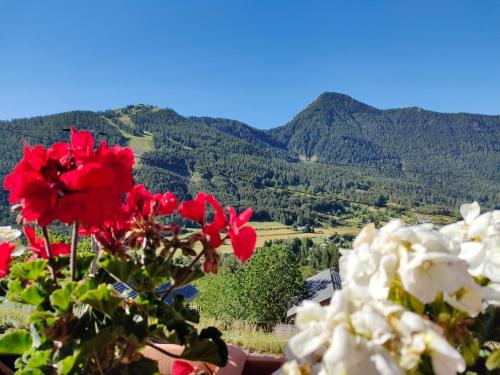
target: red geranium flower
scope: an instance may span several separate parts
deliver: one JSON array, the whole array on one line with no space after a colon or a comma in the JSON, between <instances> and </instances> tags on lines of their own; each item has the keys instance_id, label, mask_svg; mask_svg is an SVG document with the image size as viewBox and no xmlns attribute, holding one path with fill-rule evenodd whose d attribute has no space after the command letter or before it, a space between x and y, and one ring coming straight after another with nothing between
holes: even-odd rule
<instances>
[{"instance_id":1,"label":"red geranium flower","mask_svg":"<svg viewBox=\"0 0 500 375\"><path fill-rule=\"evenodd\" d=\"M250 220L252 213L252 209L247 209L241 214L238 217L233 207L228 207L230 219L228 224L226 216L222 207L212 195L201 192L196 195L194 200L182 202L179 211L180 215L188 219L198 222L202 227L202 232L209 237L210 244L212 248L216 248L220 246L222 242L220 234L221 231L227 231L232 244L235 256L245 263L252 256L256 243L256 232L252 227L244 225ZM204 269L213 271L217 269L217 258L211 253L205 257ZM206 205L207 203L214 209L214 220L210 223L206 224Z\"/></svg>"},{"instance_id":2,"label":"red geranium flower","mask_svg":"<svg viewBox=\"0 0 500 375\"><path fill-rule=\"evenodd\" d=\"M187 362L179 360L177 360L173 362L172 369L172 374L175 375L188 375L195 374L197 370L197 369Z\"/></svg>"},{"instance_id":3,"label":"red geranium flower","mask_svg":"<svg viewBox=\"0 0 500 375\"><path fill-rule=\"evenodd\" d=\"M170 193L171 192L152 194L141 184L139 184L134 186L132 190L127 195L126 202L129 209L133 216L139 216L145 218L150 218L156 216L160 216L172 214L178 207L177 199L174 194Z\"/></svg>"},{"instance_id":4,"label":"red geranium flower","mask_svg":"<svg viewBox=\"0 0 500 375\"><path fill-rule=\"evenodd\" d=\"M5 179L4 188L10 191L9 203L22 203L21 215L28 221L35 221L40 225L46 225L56 220L69 224L77 220L86 226L98 225L112 218L122 205L123 194L131 190L134 184L132 168L134 161L133 153L129 148L110 147L103 141L98 148L94 151L94 138L90 132L71 130L71 144L57 143L45 151L42 146L25 147L23 159Z\"/></svg>"},{"instance_id":5,"label":"red geranium flower","mask_svg":"<svg viewBox=\"0 0 500 375\"><path fill-rule=\"evenodd\" d=\"M23 229L25 235L28 241L31 250L36 258L48 259L48 255L45 246L44 239L37 237L34 228L30 226L24 226ZM62 256L70 254L70 247L68 244L61 242L56 243L51 243L50 246L52 256Z\"/></svg>"},{"instance_id":6,"label":"red geranium flower","mask_svg":"<svg viewBox=\"0 0 500 375\"><path fill-rule=\"evenodd\" d=\"M206 210L206 196L208 195L202 192L199 192L196 196L194 200L183 201L179 209L179 214L185 218L196 222L203 226L204 226L205 222Z\"/></svg>"},{"instance_id":7,"label":"red geranium flower","mask_svg":"<svg viewBox=\"0 0 500 375\"><path fill-rule=\"evenodd\" d=\"M233 207L229 207L230 220L229 229L229 235L235 256L245 263L252 255L256 244L256 232L254 228L250 226L244 226L250 219L252 215L252 210L250 207L244 211L238 217Z\"/></svg>"},{"instance_id":8,"label":"red geranium flower","mask_svg":"<svg viewBox=\"0 0 500 375\"><path fill-rule=\"evenodd\" d=\"M12 259L11 256L12 253L15 249L15 245L14 245L9 242L5 242L0 244L0 279L6 276L9 272L9 265Z\"/></svg>"},{"instance_id":9,"label":"red geranium flower","mask_svg":"<svg viewBox=\"0 0 500 375\"><path fill-rule=\"evenodd\" d=\"M202 227L203 233L209 236L210 244L214 247L220 246L222 242L220 235L221 230L226 227L227 223L226 216L222 207L213 195L208 194L201 192L196 195L195 200L186 201L182 202L178 213L185 218L198 222ZM207 203L214 209L214 217L212 222L207 224L206 221L206 205Z\"/></svg>"},{"instance_id":10,"label":"red geranium flower","mask_svg":"<svg viewBox=\"0 0 500 375\"><path fill-rule=\"evenodd\" d=\"M176 211L178 207L178 202L176 196L172 193L170 192L166 192L162 194L159 193L154 195L155 199L159 202L160 209L159 210L158 215L169 215Z\"/></svg>"}]
</instances>

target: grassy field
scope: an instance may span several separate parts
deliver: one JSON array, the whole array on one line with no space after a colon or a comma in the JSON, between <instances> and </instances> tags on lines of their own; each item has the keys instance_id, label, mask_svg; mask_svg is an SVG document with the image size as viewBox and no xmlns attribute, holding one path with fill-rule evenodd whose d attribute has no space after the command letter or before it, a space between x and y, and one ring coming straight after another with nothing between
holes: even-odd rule
<instances>
[{"instance_id":1,"label":"grassy field","mask_svg":"<svg viewBox=\"0 0 500 375\"><path fill-rule=\"evenodd\" d=\"M306 233L296 230L291 227L278 222L252 222L249 224L257 230L257 247L262 247L266 241L273 240L284 239L303 238L320 239L336 233L342 234L349 233L355 234L359 232L359 228L355 226L348 226L350 225L335 227L318 227L314 228L314 233ZM230 244L226 244L219 249L223 253L227 253L232 252Z\"/></svg>"},{"instance_id":2,"label":"grassy field","mask_svg":"<svg viewBox=\"0 0 500 375\"><path fill-rule=\"evenodd\" d=\"M28 319L33 307L8 301L2 302L4 303L0 303L0 327L11 328L11 327L18 328L29 328L29 323Z\"/></svg>"},{"instance_id":3,"label":"grassy field","mask_svg":"<svg viewBox=\"0 0 500 375\"><path fill-rule=\"evenodd\" d=\"M204 327L213 326L219 328L223 334L222 337L226 343L241 347L244 350L251 353L255 353L278 356L283 355L283 350L288 340L288 337L281 337L272 332L265 332L259 328L254 324L242 321L236 321L230 324L225 324L215 319L210 319L202 318L199 326Z\"/></svg>"},{"instance_id":4,"label":"grassy field","mask_svg":"<svg viewBox=\"0 0 500 375\"><path fill-rule=\"evenodd\" d=\"M144 134L140 136L133 135L119 128L117 124L110 119L103 116L102 117L109 125L114 127L120 132L123 137L127 139L128 146L131 147L135 154L139 156L145 152L153 150L153 135L148 132L144 132ZM128 115L123 115L118 119L123 123L131 126L135 126Z\"/></svg>"},{"instance_id":5,"label":"grassy field","mask_svg":"<svg viewBox=\"0 0 500 375\"><path fill-rule=\"evenodd\" d=\"M133 150L135 154L141 155L145 152L153 150L153 137L151 133L144 132L146 133L142 136L137 136L129 135L129 139L128 144Z\"/></svg>"}]
</instances>

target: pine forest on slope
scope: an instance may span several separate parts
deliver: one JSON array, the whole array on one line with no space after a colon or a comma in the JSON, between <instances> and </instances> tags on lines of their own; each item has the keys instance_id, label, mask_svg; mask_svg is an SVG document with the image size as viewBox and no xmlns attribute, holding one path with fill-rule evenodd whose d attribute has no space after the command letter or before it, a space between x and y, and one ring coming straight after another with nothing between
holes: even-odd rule
<instances>
[{"instance_id":1,"label":"pine forest on slope","mask_svg":"<svg viewBox=\"0 0 500 375\"><path fill-rule=\"evenodd\" d=\"M2 180L22 156L22 144L42 144L47 146L56 141L68 141L69 134L65 131L70 125L95 131L98 139L131 146L137 154L136 179L153 191L172 190L183 199L200 190L216 194L223 202L243 207L254 206L256 219L280 221L287 224L312 225L320 223L334 224L358 211L372 206L390 209L389 214L419 211L423 213L442 214L456 213L459 203L476 200L486 208L497 208L500 203L500 116L437 113L417 108L381 110L359 102L346 95L334 93L324 93L286 124L270 130L259 130L234 120L204 117L184 117L172 110L143 105L99 112L77 111L46 116L0 122L2 158L0 162L0 176ZM13 216L9 215L6 191L1 196L1 224L12 224Z\"/></svg>"}]
</instances>

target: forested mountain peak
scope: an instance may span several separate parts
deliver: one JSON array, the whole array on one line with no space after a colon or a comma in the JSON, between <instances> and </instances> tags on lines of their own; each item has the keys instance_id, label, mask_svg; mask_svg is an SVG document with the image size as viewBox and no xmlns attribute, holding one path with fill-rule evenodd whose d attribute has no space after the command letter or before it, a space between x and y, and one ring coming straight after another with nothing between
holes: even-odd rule
<instances>
[{"instance_id":1,"label":"forested mountain peak","mask_svg":"<svg viewBox=\"0 0 500 375\"><path fill-rule=\"evenodd\" d=\"M395 165L401 166L406 162L432 155L447 157L451 155L460 156L464 159L466 164L479 153L489 152L498 153L499 149L498 142L500 138L500 116L492 116L457 113L440 113L430 111L417 107L384 110L380 110L355 100L346 95L335 93L323 93L288 123L269 132L286 145L291 152L309 160L327 162L355 162L361 165L377 163L381 165L387 164L389 160L396 161ZM498 170L489 165L485 167L488 175L494 175Z\"/></svg>"},{"instance_id":2,"label":"forested mountain peak","mask_svg":"<svg viewBox=\"0 0 500 375\"><path fill-rule=\"evenodd\" d=\"M370 204L385 202L402 207L437 205L451 210L465 201L479 200L483 206L496 207L500 201L498 182L500 171L500 116L436 113L415 107L385 110L377 109L343 94L327 92L322 94L284 126L269 130L259 130L239 121L221 118L183 116L171 109L139 104L99 112L79 111L0 122L2 157L0 164L0 179L4 177L21 158L23 143L47 145L69 139L67 129L71 124L80 129L93 130L97 139L132 147L136 156L136 178L153 191L172 190L184 199L201 190L216 194L224 203L243 207L254 206L256 218L277 220L288 223L306 223L335 221L349 206L342 198ZM8 215L6 196L3 192L1 209L5 225L14 219Z\"/></svg>"},{"instance_id":3,"label":"forested mountain peak","mask_svg":"<svg viewBox=\"0 0 500 375\"><path fill-rule=\"evenodd\" d=\"M340 93L334 92L324 92L315 100L303 111L306 111L312 109L319 109L329 107L338 112L344 112L349 113L365 111L377 111L377 109L364 103L357 100L348 95Z\"/></svg>"}]
</instances>

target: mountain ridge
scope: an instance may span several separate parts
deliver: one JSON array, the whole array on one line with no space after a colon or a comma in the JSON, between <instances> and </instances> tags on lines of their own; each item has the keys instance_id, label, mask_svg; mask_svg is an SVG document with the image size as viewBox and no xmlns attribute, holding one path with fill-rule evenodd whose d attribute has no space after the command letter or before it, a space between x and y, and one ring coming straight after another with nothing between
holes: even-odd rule
<instances>
[{"instance_id":1,"label":"mountain ridge","mask_svg":"<svg viewBox=\"0 0 500 375\"><path fill-rule=\"evenodd\" d=\"M23 119L0 121L0 147L5 150L0 166L0 178L4 177L22 156L22 143L48 145L56 141L67 141L69 135L61 130L73 123L77 128L95 130L97 139L131 146L137 155L136 179L155 191L173 190L182 198L191 197L196 191L204 190L218 195L224 203L255 207L257 218L300 224L334 220L350 206L345 199L375 205L386 202L396 207L413 207L435 205L452 210L465 201L477 200L487 207L497 207L500 196L495 180L500 174L500 116L465 114L445 114L413 108L380 110L340 93L323 93L284 125L268 130L257 129L237 120L208 117L184 116L171 109L142 104L106 111L75 111ZM6 193L2 191L3 215L6 221Z\"/></svg>"}]
</instances>

